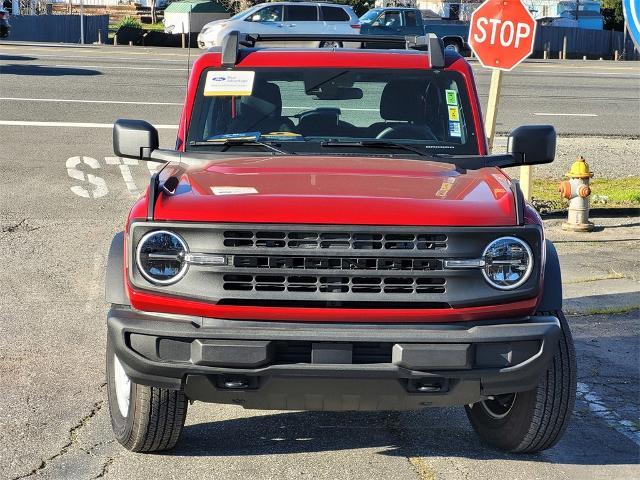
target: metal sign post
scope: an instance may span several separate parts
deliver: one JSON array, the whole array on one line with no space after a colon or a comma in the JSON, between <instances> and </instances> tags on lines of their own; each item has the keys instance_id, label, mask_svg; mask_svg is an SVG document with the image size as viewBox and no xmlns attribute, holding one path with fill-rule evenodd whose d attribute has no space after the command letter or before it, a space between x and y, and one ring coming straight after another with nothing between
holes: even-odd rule
<instances>
[{"instance_id":1,"label":"metal sign post","mask_svg":"<svg viewBox=\"0 0 640 480\"><path fill-rule=\"evenodd\" d=\"M83 4L83 0L80 0L80 37L81 35L80 42L83 46L85 42L84 39L84 17Z\"/></svg>"}]
</instances>

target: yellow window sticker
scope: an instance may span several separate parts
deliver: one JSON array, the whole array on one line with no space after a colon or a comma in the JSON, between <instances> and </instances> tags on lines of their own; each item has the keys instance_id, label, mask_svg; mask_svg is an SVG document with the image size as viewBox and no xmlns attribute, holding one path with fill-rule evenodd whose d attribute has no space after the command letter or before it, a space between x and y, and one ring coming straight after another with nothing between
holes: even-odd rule
<instances>
[{"instance_id":1,"label":"yellow window sticker","mask_svg":"<svg viewBox=\"0 0 640 480\"><path fill-rule=\"evenodd\" d=\"M449 120L458 122L459 120L459 110L457 106L448 106L448 108Z\"/></svg>"},{"instance_id":2,"label":"yellow window sticker","mask_svg":"<svg viewBox=\"0 0 640 480\"><path fill-rule=\"evenodd\" d=\"M204 90L204 96L247 96L251 95L253 87L255 75L255 71L209 71L206 76Z\"/></svg>"}]
</instances>

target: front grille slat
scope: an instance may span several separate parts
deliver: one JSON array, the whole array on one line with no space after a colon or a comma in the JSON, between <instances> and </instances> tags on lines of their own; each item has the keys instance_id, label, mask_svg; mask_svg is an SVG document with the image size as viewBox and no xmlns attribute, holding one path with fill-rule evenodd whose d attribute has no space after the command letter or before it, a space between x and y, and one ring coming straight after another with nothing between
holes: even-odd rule
<instances>
[{"instance_id":1,"label":"front grille slat","mask_svg":"<svg viewBox=\"0 0 640 480\"><path fill-rule=\"evenodd\" d=\"M302 230L289 231L283 230L258 230L254 231L242 230L226 230L223 235L225 247L236 248L245 247L293 250L372 250L403 250L407 251L424 250L439 250L446 249L447 243L447 236L443 234L409 233L370 233L348 232L318 232Z\"/></svg>"},{"instance_id":2,"label":"front grille slat","mask_svg":"<svg viewBox=\"0 0 640 480\"><path fill-rule=\"evenodd\" d=\"M427 293L445 293L445 278L427 277L390 277L374 276L362 277L340 276L292 275L242 275L224 274L223 279L223 290L269 292L342 293L375 293L402 294Z\"/></svg>"},{"instance_id":3,"label":"front grille slat","mask_svg":"<svg viewBox=\"0 0 640 480\"><path fill-rule=\"evenodd\" d=\"M297 270L322 270L345 271L412 271L416 272L423 271L439 271L443 269L442 260L431 258L385 258L363 257L335 257L264 255L234 255L232 265L238 269L267 269L276 270L280 269Z\"/></svg>"}]
</instances>

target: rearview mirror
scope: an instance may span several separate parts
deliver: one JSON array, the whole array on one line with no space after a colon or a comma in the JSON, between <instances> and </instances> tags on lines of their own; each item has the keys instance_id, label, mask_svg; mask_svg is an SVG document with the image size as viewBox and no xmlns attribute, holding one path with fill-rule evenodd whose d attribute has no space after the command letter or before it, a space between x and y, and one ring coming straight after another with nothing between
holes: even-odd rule
<instances>
[{"instance_id":1,"label":"rearview mirror","mask_svg":"<svg viewBox=\"0 0 640 480\"><path fill-rule=\"evenodd\" d=\"M113 147L115 155L120 157L131 158L141 160L150 160L151 153L159 147L159 142L158 131L148 122L142 120L120 119L114 123L113 134Z\"/></svg>"},{"instance_id":2,"label":"rearview mirror","mask_svg":"<svg viewBox=\"0 0 640 480\"><path fill-rule=\"evenodd\" d=\"M363 99L363 92L361 88L347 87L328 86L330 85L321 87L318 91L314 92L315 97L320 100L342 100Z\"/></svg>"},{"instance_id":3,"label":"rearview mirror","mask_svg":"<svg viewBox=\"0 0 640 480\"><path fill-rule=\"evenodd\" d=\"M554 127L550 125L524 125L513 130L508 137L507 148L507 152L513 156L516 165L527 165L544 164L553 162L555 156L556 144L556 133Z\"/></svg>"}]
</instances>

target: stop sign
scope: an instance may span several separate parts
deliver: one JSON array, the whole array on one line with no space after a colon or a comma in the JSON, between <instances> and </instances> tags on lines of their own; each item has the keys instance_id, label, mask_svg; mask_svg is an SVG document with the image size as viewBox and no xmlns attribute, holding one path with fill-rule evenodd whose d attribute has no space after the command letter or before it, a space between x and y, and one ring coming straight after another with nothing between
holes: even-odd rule
<instances>
[{"instance_id":1,"label":"stop sign","mask_svg":"<svg viewBox=\"0 0 640 480\"><path fill-rule=\"evenodd\" d=\"M533 52L536 26L536 22L526 7L522 4L521 0L487 0L472 13L469 35L469 44L483 66L509 71Z\"/></svg>"}]
</instances>

